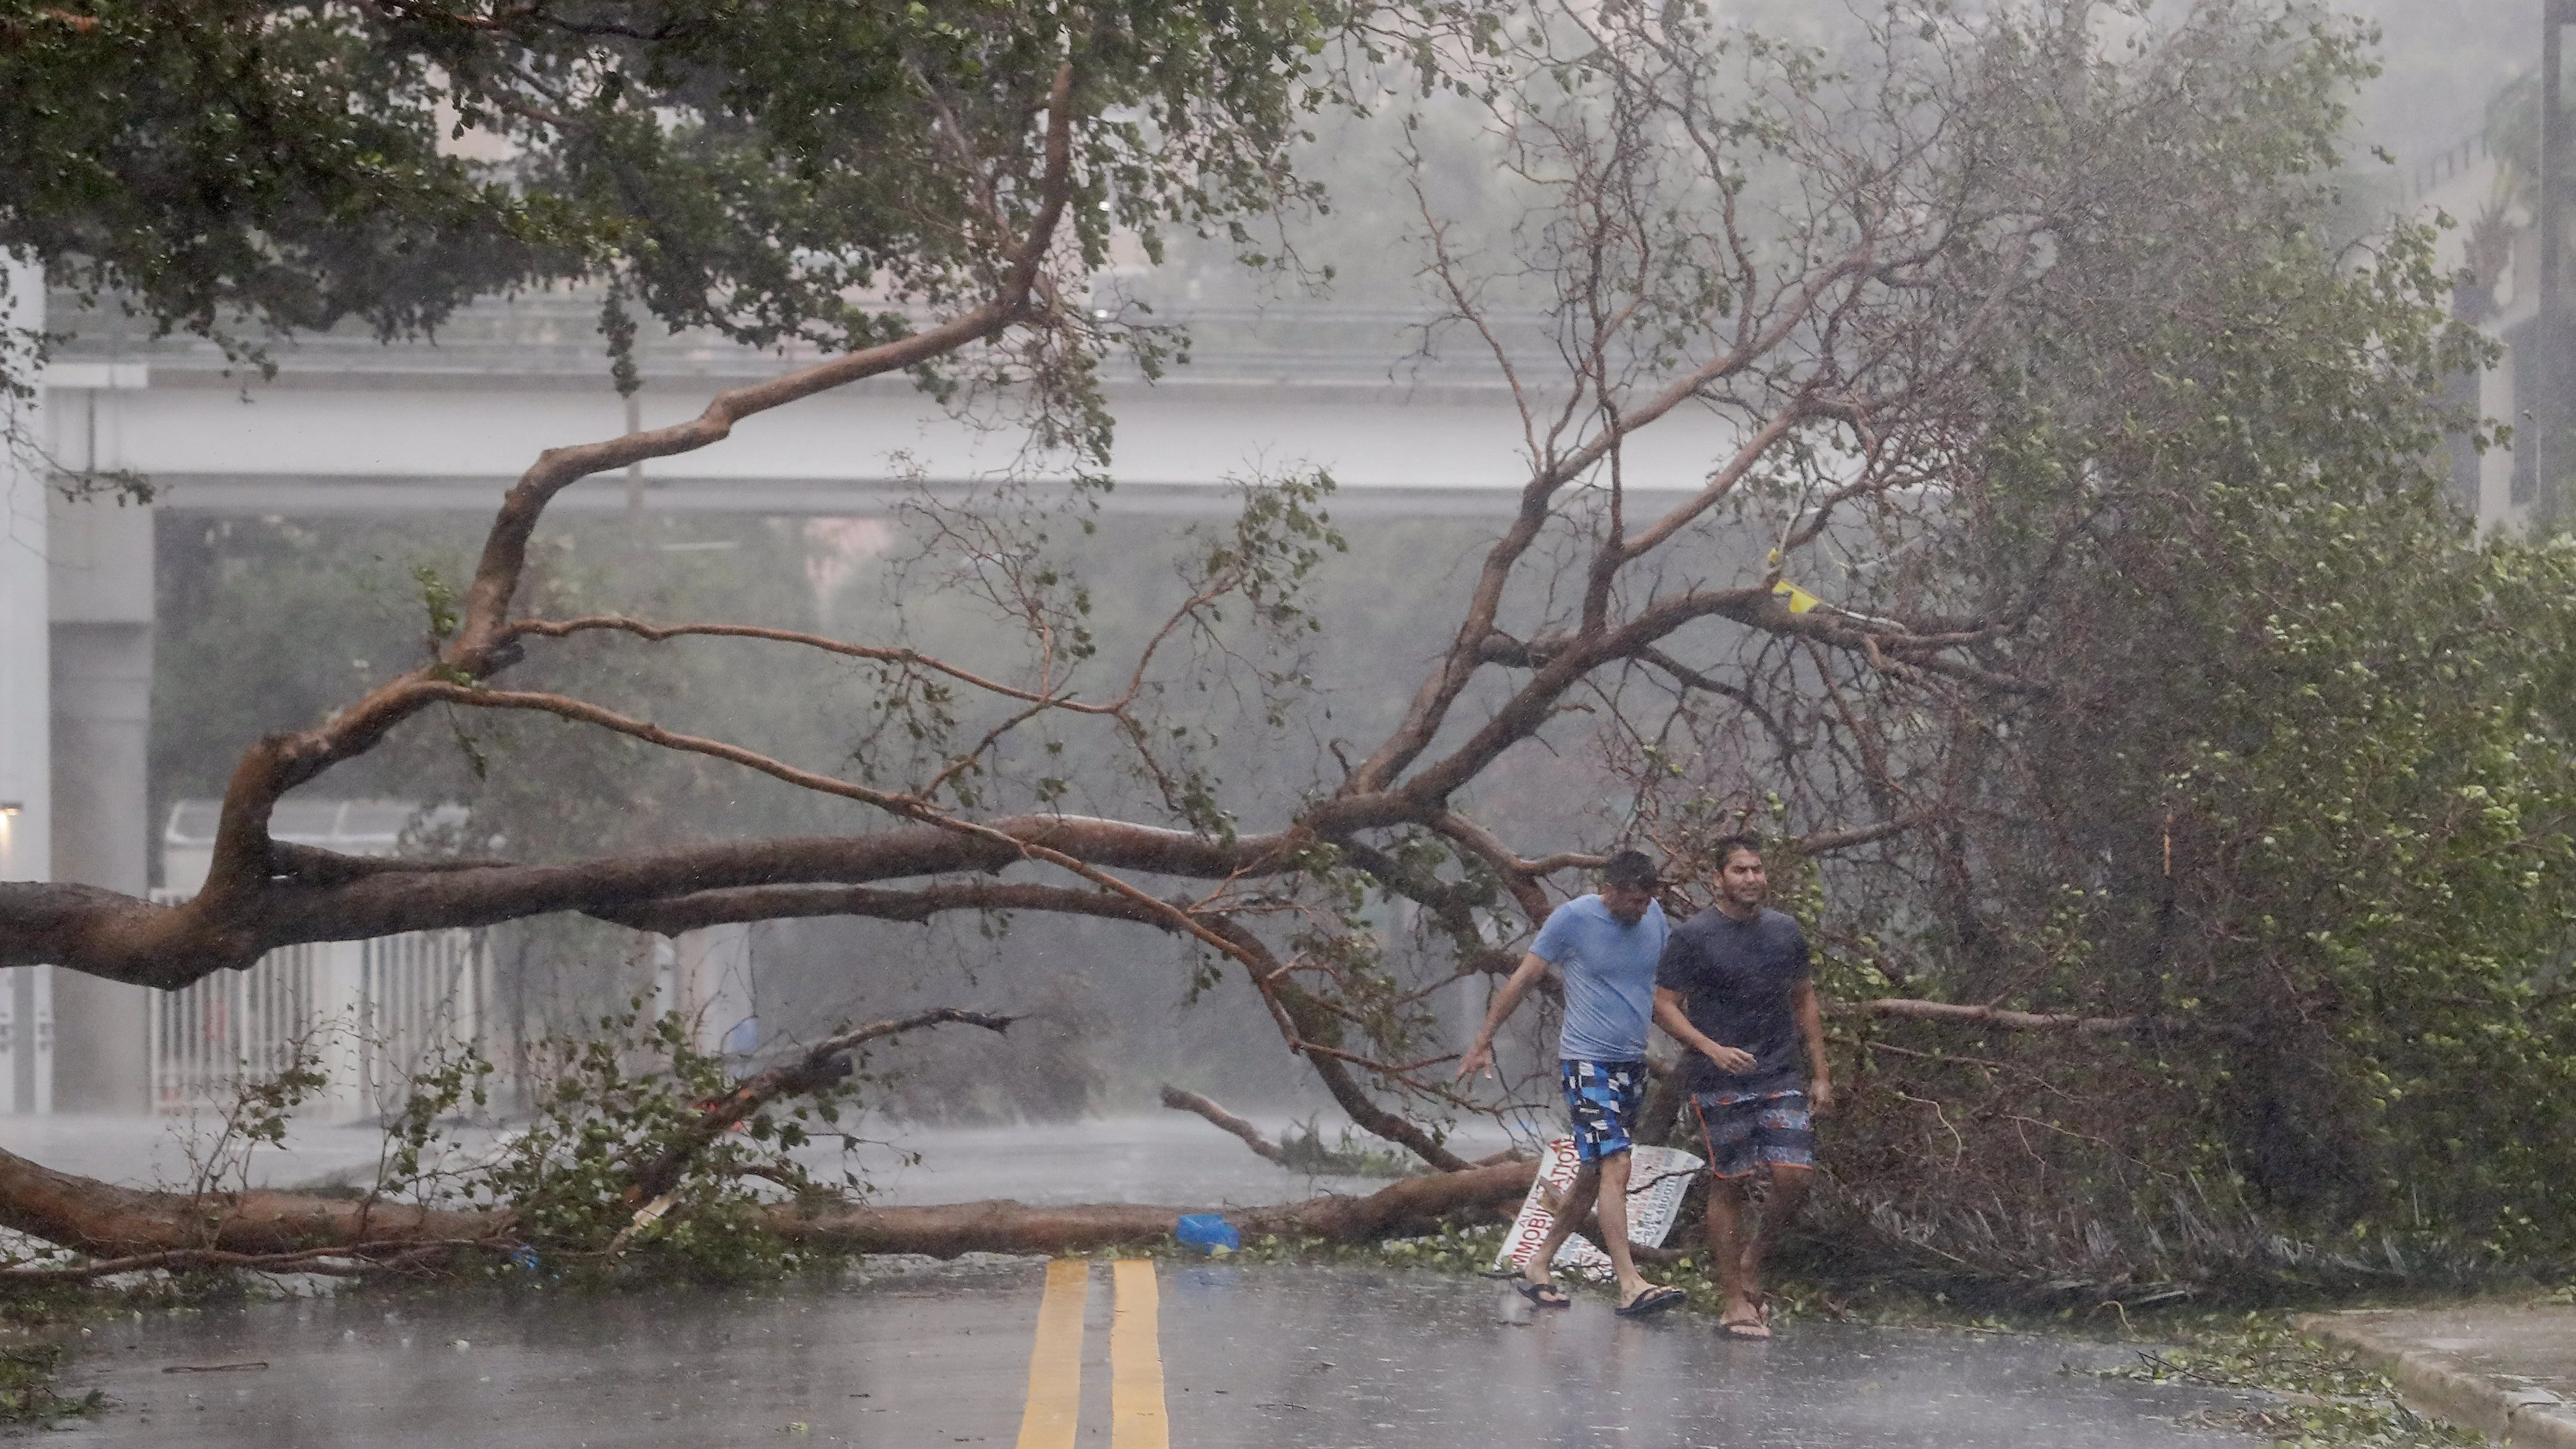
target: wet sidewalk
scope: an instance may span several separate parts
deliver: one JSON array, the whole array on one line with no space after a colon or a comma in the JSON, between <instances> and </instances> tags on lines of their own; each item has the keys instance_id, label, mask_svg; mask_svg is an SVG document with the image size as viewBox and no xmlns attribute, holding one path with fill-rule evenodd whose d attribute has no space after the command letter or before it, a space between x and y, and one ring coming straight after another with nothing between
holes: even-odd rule
<instances>
[{"instance_id":1,"label":"wet sidewalk","mask_svg":"<svg viewBox=\"0 0 2576 1449\"><path fill-rule=\"evenodd\" d=\"M2528 1449L2576 1449L2576 1306L2473 1304L2434 1309L2362 1310L2307 1315L2299 1322L2303 1331L2356 1348L2383 1366L2415 1408Z\"/></svg>"}]
</instances>

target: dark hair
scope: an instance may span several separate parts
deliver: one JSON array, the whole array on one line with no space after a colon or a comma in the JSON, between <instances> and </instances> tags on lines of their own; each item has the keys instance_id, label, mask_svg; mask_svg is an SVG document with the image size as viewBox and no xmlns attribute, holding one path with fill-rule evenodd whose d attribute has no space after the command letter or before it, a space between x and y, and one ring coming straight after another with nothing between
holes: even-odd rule
<instances>
[{"instance_id":1,"label":"dark hair","mask_svg":"<svg viewBox=\"0 0 2576 1449\"><path fill-rule=\"evenodd\" d=\"M1615 853L1608 858L1603 867L1603 882L1615 888L1653 890L1658 884L1658 871L1653 861L1641 851L1626 849Z\"/></svg>"},{"instance_id":2,"label":"dark hair","mask_svg":"<svg viewBox=\"0 0 2576 1449\"><path fill-rule=\"evenodd\" d=\"M1738 851L1750 852L1758 858L1765 852L1760 836L1749 832L1739 832L1724 836L1712 843L1711 856L1716 871L1723 871Z\"/></svg>"}]
</instances>

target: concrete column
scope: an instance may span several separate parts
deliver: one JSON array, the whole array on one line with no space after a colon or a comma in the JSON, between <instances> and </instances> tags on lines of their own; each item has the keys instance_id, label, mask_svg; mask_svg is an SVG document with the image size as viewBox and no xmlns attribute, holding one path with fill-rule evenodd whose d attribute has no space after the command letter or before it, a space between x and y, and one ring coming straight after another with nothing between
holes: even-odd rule
<instances>
[{"instance_id":1,"label":"concrete column","mask_svg":"<svg viewBox=\"0 0 2576 1449\"><path fill-rule=\"evenodd\" d=\"M150 509L101 497L69 502L56 495L49 520L54 877L142 896L149 888L148 734L153 648L154 520ZM56 1104L65 1111L140 1112L148 1110L147 989L61 971L54 980ZM76 425L96 439L94 412L114 395L54 388L56 436Z\"/></svg>"},{"instance_id":2,"label":"concrete column","mask_svg":"<svg viewBox=\"0 0 2576 1449\"><path fill-rule=\"evenodd\" d=\"M0 391L0 880L51 880L50 640L47 565L47 486L38 449L43 439L36 403ZM0 1112L43 1111L51 1105L49 966L0 971ZM30 365L18 339L44 324L42 271L9 255L0 255L0 366L22 378Z\"/></svg>"}]
</instances>

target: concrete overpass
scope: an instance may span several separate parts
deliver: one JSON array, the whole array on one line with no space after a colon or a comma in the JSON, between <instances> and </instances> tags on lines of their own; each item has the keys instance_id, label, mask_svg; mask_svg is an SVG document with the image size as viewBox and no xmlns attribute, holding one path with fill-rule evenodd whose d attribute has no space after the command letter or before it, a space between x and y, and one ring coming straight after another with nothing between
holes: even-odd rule
<instances>
[{"instance_id":1,"label":"concrete overpass","mask_svg":"<svg viewBox=\"0 0 2576 1449\"><path fill-rule=\"evenodd\" d=\"M0 879L68 879L140 894L148 886L147 745L152 668L154 515L164 511L304 517L488 511L540 450L694 416L717 390L797 362L690 336L648 341L638 356L646 386L630 401L609 387L590 298L548 296L482 304L454 320L435 344L384 346L365 336L322 336L279 350L273 381L230 370L210 344L144 337L132 322L54 300L53 326L76 328L21 420L61 468L141 471L158 490L150 507L48 498L41 461L19 456L4 475L7 533L0 571ZM1341 486L1336 515L1504 515L1526 470L1522 421L1495 367L1472 338L1446 338L1440 357L1421 356L1414 318L1302 305L1194 317L1194 361L1157 384L1129 373L1108 380L1118 431L1111 509L1209 513L1228 507L1232 480L1306 467L1327 467ZM885 378L746 421L724 445L574 486L555 506L565 512L693 511L851 516L885 512L921 488L964 491L1018 466L1044 478L1062 466L1029 458L1018 429L959 422L902 379ZM15 972L0 993L0 1111L143 1107L139 992L41 969ZM1694 487L1730 434L1714 417L1674 415L1641 437L1622 459L1629 488L1657 492ZM1533 364L1550 357L1543 317L1506 318L1506 334ZM10 291L23 308L42 295L22 269Z\"/></svg>"}]
</instances>

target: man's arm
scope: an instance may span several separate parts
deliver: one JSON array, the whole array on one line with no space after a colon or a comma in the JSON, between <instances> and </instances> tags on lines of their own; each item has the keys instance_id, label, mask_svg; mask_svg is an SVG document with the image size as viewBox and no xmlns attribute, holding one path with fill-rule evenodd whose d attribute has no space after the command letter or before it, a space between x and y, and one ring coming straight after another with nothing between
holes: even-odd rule
<instances>
[{"instance_id":1,"label":"man's arm","mask_svg":"<svg viewBox=\"0 0 2576 1449\"><path fill-rule=\"evenodd\" d=\"M1492 1045L1499 1028L1516 1007L1521 998L1547 970L1550 964L1544 957L1532 952L1526 954L1519 966L1495 997L1470 1049L1462 1057L1455 1080L1463 1081L1476 1072L1489 1070L1493 1063Z\"/></svg>"},{"instance_id":2,"label":"man's arm","mask_svg":"<svg viewBox=\"0 0 2576 1449\"><path fill-rule=\"evenodd\" d=\"M1717 1043L1696 1028L1688 1019L1681 994L1673 988L1658 985L1654 994L1654 1019L1664 1030L1687 1048L1706 1057L1722 1071L1733 1075L1751 1071L1757 1060L1747 1051Z\"/></svg>"},{"instance_id":3,"label":"man's arm","mask_svg":"<svg viewBox=\"0 0 2576 1449\"><path fill-rule=\"evenodd\" d=\"M1793 1011L1805 1044L1810 1064L1810 1103L1813 1112L1821 1116L1832 1111L1834 1101L1819 1002L1811 980L1800 980L1793 989L1792 1000Z\"/></svg>"}]
</instances>

